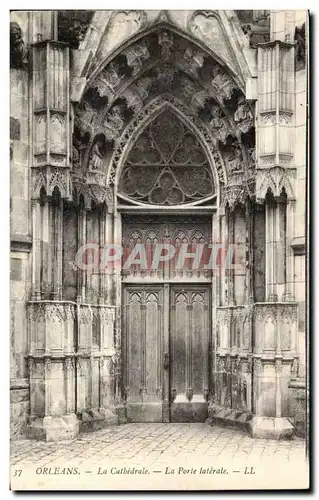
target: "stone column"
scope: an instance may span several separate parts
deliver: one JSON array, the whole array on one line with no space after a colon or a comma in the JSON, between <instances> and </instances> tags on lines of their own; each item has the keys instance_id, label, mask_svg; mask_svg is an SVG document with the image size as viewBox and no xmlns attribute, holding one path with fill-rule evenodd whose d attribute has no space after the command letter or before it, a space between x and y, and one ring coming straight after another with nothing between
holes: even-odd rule
<instances>
[{"instance_id":1,"label":"stone column","mask_svg":"<svg viewBox=\"0 0 319 500\"><path fill-rule=\"evenodd\" d=\"M106 271L103 264L103 260L104 254L103 256L104 249L106 242L106 206L102 205L101 207L99 223L99 244L100 248L99 271L99 304L103 304L107 301L106 284Z\"/></svg>"},{"instance_id":2,"label":"stone column","mask_svg":"<svg viewBox=\"0 0 319 500\"><path fill-rule=\"evenodd\" d=\"M265 241L266 249L266 296L268 301L272 302L276 302L278 299L276 283L276 228L276 209L275 204L268 199L266 203L265 211L266 217L266 243Z\"/></svg>"},{"instance_id":3,"label":"stone column","mask_svg":"<svg viewBox=\"0 0 319 500\"><path fill-rule=\"evenodd\" d=\"M52 276L52 256L51 247L52 243L51 241L52 237L51 232L52 227L51 212L51 208L50 203L48 198L46 198L42 207L42 273L42 281L41 285L42 291L42 296L45 300L51 298Z\"/></svg>"},{"instance_id":4,"label":"stone column","mask_svg":"<svg viewBox=\"0 0 319 500\"><path fill-rule=\"evenodd\" d=\"M217 360L216 351L217 347L216 343L217 337L217 307L219 306L220 288L220 275L221 271L220 266L216 266L216 269L212 269L212 310L211 355L211 372L210 376L211 378L211 399L210 403L209 408L214 410L214 406L216 403L217 369ZM212 252L214 252L214 245L219 244L220 240L220 228L219 223L220 217L216 212L212 217L212 243L213 245Z\"/></svg>"},{"instance_id":5,"label":"stone column","mask_svg":"<svg viewBox=\"0 0 319 500\"><path fill-rule=\"evenodd\" d=\"M62 260L63 242L63 201L60 195L56 198L56 202L53 207L54 218L53 221L54 244L53 251L54 260L53 261L53 279L52 296L53 300L62 300L62 268L63 264Z\"/></svg>"},{"instance_id":6,"label":"stone column","mask_svg":"<svg viewBox=\"0 0 319 500\"><path fill-rule=\"evenodd\" d=\"M109 262L105 270L105 274L106 298L108 304L113 304L113 278L112 280L113 274L113 263ZM105 218L105 244L112 244L113 240L113 218L111 213L107 210Z\"/></svg>"},{"instance_id":7,"label":"stone column","mask_svg":"<svg viewBox=\"0 0 319 500\"><path fill-rule=\"evenodd\" d=\"M286 437L290 438L293 434L293 427L288 419L289 413L287 403L291 364L295 351L295 339L297 327L297 304L292 302L261 302L254 305L254 339L255 347L253 355L254 361L253 386L254 406L254 416L250 423L251 432L254 437L280 439Z\"/></svg>"},{"instance_id":8,"label":"stone column","mask_svg":"<svg viewBox=\"0 0 319 500\"><path fill-rule=\"evenodd\" d=\"M220 242L222 245L221 251L218 253L221 257L219 264L219 268L220 298L220 306L228 305L228 300L229 292L228 287L226 283L227 278L226 277L226 272L224 264L226 247L227 247L229 240L228 227L228 210L226 210L224 214L221 214L219 218L220 230Z\"/></svg>"},{"instance_id":9,"label":"stone column","mask_svg":"<svg viewBox=\"0 0 319 500\"><path fill-rule=\"evenodd\" d=\"M125 408L123 404L122 398L121 375L122 371L121 364L121 347L122 343L121 318L122 285L121 282L121 262L117 261L115 264L114 273L114 301L116 309L115 310L115 351L114 364L115 386L115 400L117 405L119 420L120 424L126 422L125 412ZM121 245L122 237L122 223L121 214L115 209L114 215L113 240L115 245Z\"/></svg>"},{"instance_id":10,"label":"stone column","mask_svg":"<svg viewBox=\"0 0 319 500\"><path fill-rule=\"evenodd\" d=\"M234 287L235 286L234 279L234 269L232 269L232 261L227 259L227 265L228 269L226 269L227 276L228 276L227 280L228 286L228 300L227 305L232 306L235 304ZM228 247L227 252L230 250L232 253L233 249L229 249L230 245L234 245L235 241L235 206L232 210L228 209Z\"/></svg>"},{"instance_id":11,"label":"stone column","mask_svg":"<svg viewBox=\"0 0 319 500\"><path fill-rule=\"evenodd\" d=\"M78 233L78 247L80 248L84 246L86 242L86 211L84 206L81 206L78 212L78 225L77 229ZM83 269L78 270L78 291L77 302L81 303L85 303L86 297L86 272L84 268L85 266L85 254L82 253L83 257L82 259Z\"/></svg>"},{"instance_id":12,"label":"stone column","mask_svg":"<svg viewBox=\"0 0 319 500\"><path fill-rule=\"evenodd\" d=\"M32 257L32 300L41 300L40 272L41 264L41 208L39 200L32 200L32 232L33 236Z\"/></svg>"},{"instance_id":13,"label":"stone column","mask_svg":"<svg viewBox=\"0 0 319 500\"><path fill-rule=\"evenodd\" d=\"M295 208L296 204L295 200L288 200L286 207L286 259L286 277L285 290L283 298L284 301L294 300L294 254L293 249L291 245L294 237L295 231Z\"/></svg>"},{"instance_id":14,"label":"stone column","mask_svg":"<svg viewBox=\"0 0 319 500\"><path fill-rule=\"evenodd\" d=\"M32 145L31 160L33 235L32 301L28 303L30 340L28 356L30 369L30 415L28 431L30 436L51 441L73 439L79 431L79 423L75 414L74 399L74 380L71 374L71 368L75 356L74 346L75 303L62 301L63 199L71 199L70 184L70 150L69 49L67 45L53 40L52 24L53 14L49 11L42 15L35 14L32 25L39 30L36 36L37 41L32 47L32 71L30 113L30 141ZM50 283L52 283L52 294L50 298ZM45 297L47 284L49 296ZM43 284L41 297L41 278Z\"/></svg>"}]
</instances>

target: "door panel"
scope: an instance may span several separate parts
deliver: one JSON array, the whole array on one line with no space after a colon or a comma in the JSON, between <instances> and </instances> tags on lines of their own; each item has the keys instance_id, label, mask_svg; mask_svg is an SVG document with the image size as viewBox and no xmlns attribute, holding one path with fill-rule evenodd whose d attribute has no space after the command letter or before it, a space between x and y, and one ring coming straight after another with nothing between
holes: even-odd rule
<instances>
[{"instance_id":1,"label":"door panel","mask_svg":"<svg viewBox=\"0 0 319 500\"><path fill-rule=\"evenodd\" d=\"M210 288L204 285L165 285L134 285L124 287L123 321L125 345L125 354L124 358L127 420L130 422L204 422L207 417L207 402L209 394L209 334Z\"/></svg>"},{"instance_id":2,"label":"door panel","mask_svg":"<svg viewBox=\"0 0 319 500\"><path fill-rule=\"evenodd\" d=\"M204 421L207 417L207 401L209 394L209 372L208 368L209 352L209 287L185 287L172 287L171 294L171 317L170 340L171 359L170 366L170 393L171 397L170 416L172 422Z\"/></svg>"},{"instance_id":3,"label":"door panel","mask_svg":"<svg viewBox=\"0 0 319 500\"><path fill-rule=\"evenodd\" d=\"M128 422L162 422L163 364L162 358L163 354L163 292L162 287L154 287L150 286L142 289L133 287L125 288L124 299L124 321L126 352L124 363L126 369L125 382L127 416Z\"/></svg>"}]
</instances>

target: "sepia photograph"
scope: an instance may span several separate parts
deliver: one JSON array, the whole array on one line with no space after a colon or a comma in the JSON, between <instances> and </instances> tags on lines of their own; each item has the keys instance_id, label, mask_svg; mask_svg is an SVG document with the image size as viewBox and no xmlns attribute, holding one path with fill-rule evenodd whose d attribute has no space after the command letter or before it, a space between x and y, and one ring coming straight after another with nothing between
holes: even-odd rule
<instances>
[{"instance_id":1,"label":"sepia photograph","mask_svg":"<svg viewBox=\"0 0 319 500\"><path fill-rule=\"evenodd\" d=\"M308 261L309 161L309 11L301 10L10 10L10 490L173 491L308 490L310 485Z\"/></svg>"}]
</instances>

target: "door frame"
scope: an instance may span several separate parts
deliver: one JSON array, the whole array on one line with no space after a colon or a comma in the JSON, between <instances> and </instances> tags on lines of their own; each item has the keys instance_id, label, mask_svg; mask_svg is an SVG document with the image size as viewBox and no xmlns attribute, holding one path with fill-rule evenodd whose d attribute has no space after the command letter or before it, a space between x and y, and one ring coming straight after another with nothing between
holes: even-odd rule
<instances>
[{"instance_id":1,"label":"door frame","mask_svg":"<svg viewBox=\"0 0 319 500\"><path fill-rule=\"evenodd\" d=\"M126 407L126 399L125 382L126 378L125 367L126 348L125 314L123 306L124 302L124 287L136 287L158 285L163 286L163 306L167 312L170 306L170 285L187 285L191 286L200 285L207 286L209 290L209 318L210 326L208 330L209 337L208 341L209 349L208 358L210 394L213 399L216 388L213 370L216 363L216 332L215 328L216 322L216 309L224 292L223 280L213 275L211 280L202 280L179 282L165 277L159 281L143 283L143 280L126 280L122 274L122 267L118 266L115 272L114 290L117 312L115 320L115 338L121 357L121 380L116 383L119 404ZM184 207L168 207L164 209L161 207L123 206L117 203L114 213L113 237L115 241L122 241L123 229L123 216L155 216L160 218L165 216L184 217L210 217L212 241L219 241L221 232L220 217L217 209L218 203L212 206ZM163 422L170 422L170 384L169 375L166 370L163 376ZM164 320L163 325L168 335L164 335L163 352L169 352L170 338L169 334L170 322L169 314L164 314Z\"/></svg>"}]
</instances>

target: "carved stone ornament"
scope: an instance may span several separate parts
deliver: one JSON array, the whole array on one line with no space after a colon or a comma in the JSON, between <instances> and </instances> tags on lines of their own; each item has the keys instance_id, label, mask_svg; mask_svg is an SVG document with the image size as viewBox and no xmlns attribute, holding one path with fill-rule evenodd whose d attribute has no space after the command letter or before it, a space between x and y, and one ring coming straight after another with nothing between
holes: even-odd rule
<instances>
[{"instance_id":1,"label":"carved stone ornament","mask_svg":"<svg viewBox=\"0 0 319 500\"><path fill-rule=\"evenodd\" d=\"M91 85L94 88L96 88L100 97L107 97L109 101L112 99L118 86L123 78L123 76L118 73L119 69L117 63L112 62L101 72L100 72Z\"/></svg>"},{"instance_id":2,"label":"carved stone ornament","mask_svg":"<svg viewBox=\"0 0 319 500\"><path fill-rule=\"evenodd\" d=\"M189 402L190 400L191 402L193 395L193 390L194 389L190 388L186 390L186 396Z\"/></svg>"},{"instance_id":3,"label":"carved stone ornament","mask_svg":"<svg viewBox=\"0 0 319 500\"><path fill-rule=\"evenodd\" d=\"M86 208L90 210L92 200L98 204L106 203L107 207L112 211L114 203L113 191L111 187L106 184L106 174L99 171L90 171L88 170L82 178L75 175L72 176L73 200L78 206L81 195L83 196Z\"/></svg>"},{"instance_id":4,"label":"carved stone ornament","mask_svg":"<svg viewBox=\"0 0 319 500\"><path fill-rule=\"evenodd\" d=\"M33 374L33 370L35 363L35 361L33 357L32 356L28 356L27 360L28 362L29 375L31 378Z\"/></svg>"},{"instance_id":5,"label":"carved stone ornament","mask_svg":"<svg viewBox=\"0 0 319 500\"><path fill-rule=\"evenodd\" d=\"M52 365L51 362L51 357L49 356L45 356L44 358L44 362L45 374L48 375L50 374Z\"/></svg>"},{"instance_id":6,"label":"carved stone ornament","mask_svg":"<svg viewBox=\"0 0 319 500\"><path fill-rule=\"evenodd\" d=\"M246 102L244 97L242 96L239 101L238 103L238 107L234 114L234 120L237 126L241 133L247 133L249 130L253 125L253 116L247 102Z\"/></svg>"},{"instance_id":7,"label":"carved stone ornament","mask_svg":"<svg viewBox=\"0 0 319 500\"><path fill-rule=\"evenodd\" d=\"M73 49L78 49L79 45L84 39L86 33L90 24L94 11L90 10L86 10L78 11L80 10L67 11L63 10L58 12L58 40L67 43Z\"/></svg>"},{"instance_id":8,"label":"carved stone ornament","mask_svg":"<svg viewBox=\"0 0 319 500\"><path fill-rule=\"evenodd\" d=\"M242 151L240 145L237 143L232 147L230 156L228 158L228 164L229 170L228 175L229 177L236 176L238 172L242 172L244 167L243 156Z\"/></svg>"},{"instance_id":9,"label":"carved stone ornament","mask_svg":"<svg viewBox=\"0 0 319 500\"><path fill-rule=\"evenodd\" d=\"M283 187L286 192L289 199L295 199L295 183L296 169L280 167L278 166L274 167L260 169L256 168L256 196L257 200L264 200L268 189L270 189L275 197L280 197Z\"/></svg>"},{"instance_id":10,"label":"carved stone ornament","mask_svg":"<svg viewBox=\"0 0 319 500\"><path fill-rule=\"evenodd\" d=\"M291 368L291 374L292 378L297 378L298 374L299 362L298 358L295 357L293 360Z\"/></svg>"},{"instance_id":11,"label":"carved stone ornament","mask_svg":"<svg viewBox=\"0 0 319 500\"><path fill-rule=\"evenodd\" d=\"M164 30L159 32L158 39L159 44L161 47L161 55L164 60L164 61L168 61L171 57L172 49L174 43L172 35L169 31Z\"/></svg>"},{"instance_id":12,"label":"carved stone ornament","mask_svg":"<svg viewBox=\"0 0 319 500\"><path fill-rule=\"evenodd\" d=\"M200 39L204 41L208 46L212 48L217 55L221 57L230 64L233 62L230 53L228 45L228 41L224 35L218 13L215 11L206 11L196 11L191 16L189 22L189 30L193 33Z\"/></svg>"},{"instance_id":13,"label":"carved stone ornament","mask_svg":"<svg viewBox=\"0 0 319 500\"><path fill-rule=\"evenodd\" d=\"M84 306L80 305L79 307L78 305L78 318L79 324L90 324L92 323L93 315L92 310L90 306Z\"/></svg>"},{"instance_id":14,"label":"carved stone ornament","mask_svg":"<svg viewBox=\"0 0 319 500\"><path fill-rule=\"evenodd\" d=\"M64 360L65 366L65 370L66 368L67 373L69 373L73 371L75 366L75 360L73 356L66 356Z\"/></svg>"},{"instance_id":15,"label":"carved stone ornament","mask_svg":"<svg viewBox=\"0 0 319 500\"><path fill-rule=\"evenodd\" d=\"M90 152L88 165L90 170L95 170L102 171L103 169L103 160L105 152L105 143L104 136L100 135L96 140L96 141L93 145Z\"/></svg>"},{"instance_id":16,"label":"carved stone ornament","mask_svg":"<svg viewBox=\"0 0 319 500\"><path fill-rule=\"evenodd\" d=\"M224 144L228 135L231 133L229 123L227 119L219 106L213 106L211 110L212 119L210 120L209 124L212 131L213 136Z\"/></svg>"},{"instance_id":17,"label":"carved stone ornament","mask_svg":"<svg viewBox=\"0 0 319 500\"><path fill-rule=\"evenodd\" d=\"M123 53L127 60L127 65L133 69L133 75L136 75L142 68L145 61L150 58L150 54L148 48L147 42L144 38L142 40L129 46Z\"/></svg>"},{"instance_id":18,"label":"carved stone ornament","mask_svg":"<svg viewBox=\"0 0 319 500\"><path fill-rule=\"evenodd\" d=\"M191 105L194 110L198 112L201 108L203 108L206 102L209 98L209 94L206 90L202 90L198 92L194 93L194 90L196 87L192 85L189 89L189 92L193 92L193 94L191 98ZM189 80L188 81L188 85L189 84L193 83Z\"/></svg>"},{"instance_id":19,"label":"carved stone ornament","mask_svg":"<svg viewBox=\"0 0 319 500\"><path fill-rule=\"evenodd\" d=\"M240 204L244 205L246 200L249 195L243 184L236 185L228 185L223 187L222 198L222 205L224 209L228 205L230 210L233 211L236 205Z\"/></svg>"},{"instance_id":20,"label":"carved stone ornament","mask_svg":"<svg viewBox=\"0 0 319 500\"><path fill-rule=\"evenodd\" d=\"M145 11L141 10L117 10L119 11L114 11L109 22L107 32L106 31L107 40L111 40L113 42L112 46L119 46L124 40L129 38L135 33L143 28L145 25L147 18Z\"/></svg>"},{"instance_id":21,"label":"carved stone ornament","mask_svg":"<svg viewBox=\"0 0 319 500\"><path fill-rule=\"evenodd\" d=\"M305 32L305 23L303 23L301 27L296 27L295 30L295 34L294 39L296 43L295 53L296 65L296 69L299 70L305 68L306 54Z\"/></svg>"},{"instance_id":22,"label":"carved stone ornament","mask_svg":"<svg viewBox=\"0 0 319 500\"><path fill-rule=\"evenodd\" d=\"M276 373L281 373L282 369L282 359L275 359L275 369Z\"/></svg>"},{"instance_id":23,"label":"carved stone ornament","mask_svg":"<svg viewBox=\"0 0 319 500\"><path fill-rule=\"evenodd\" d=\"M187 47L185 51L184 56L185 60L192 65L196 65L194 66L200 68L203 66L204 62L204 53L200 51L196 50L191 47Z\"/></svg>"},{"instance_id":24,"label":"carved stone ornament","mask_svg":"<svg viewBox=\"0 0 319 500\"><path fill-rule=\"evenodd\" d=\"M258 44L268 42L270 39L270 25L259 25L251 23L247 23L242 25L242 29L249 39L250 46L254 48L258 46Z\"/></svg>"},{"instance_id":25,"label":"carved stone ornament","mask_svg":"<svg viewBox=\"0 0 319 500\"><path fill-rule=\"evenodd\" d=\"M237 89L237 86L233 79L219 66L215 65L213 73L213 78L211 82L212 85L223 99L230 99L235 89Z\"/></svg>"},{"instance_id":26,"label":"carved stone ornament","mask_svg":"<svg viewBox=\"0 0 319 500\"><path fill-rule=\"evenodd\" d=\"M171 389L171 396L170 400L172 404L175 400L177 395L177 390L175 389Z\"/></svg>"},{"instance_id":27,"label":"carved stone ornament","mask_svg":"<svg viewBox=\"0 0 319 500\"><path fill-rule=\"evenodd\" d=\"M68 321L69 320L74 320L75 318L75 306L70 304L64 304L65 319Z\"/></svg>"},{"instance_id":28,"label":"carved stone ornament","mask_svg":"<svg viewBox=\"0 0 319 500\"><path fill-rule=\"evenodd\" d=\"M26 69L28 65L28 53L22 35L22 31L18 23L14 22L10 22L10 68L17 69Z\"/></svg>"},{"instance_id":29,"label":"carved stone ornament","mask_svg":"<svg viewBox=\"0 0 319 500\"><path fill-rule=\"evenodd\" d=\"M45 316L46 320L51 322L54 323L58 323L63 324L65 320L65 314L64 305L51 303L50 304L46 303L48 304L44 304L45 312Z\"/></svg>"},{"instance_id":30,"label":"carved stone ornament","mask_svg":"<svg viewBox=\"0 0 319 500\"><path fill-rule=\"evenodd\" d=\"M261 359L259 358L254 358L254 369L257 374L261 374L263 370L263 364Z\"/></svg>"},{"instance_id":31,"label":"carved stone ornament","mask_svg":"<svg viewBox=\"0 0 319 500\"><path fill-rule=\"evenodd\" d=\"M119 136L120 132L123 128L124 122L122 115L122 110L120 106L114 106L110 112L108 113L107 118L104 123L104 128L105 136L108 141L111 141Z\"/></svg>"},{"instance_id":32,"label":"carved stone ornament","mask_svg":"<svg viewBox=\"0 0 319 500\"><path fill-rule=\"evenodd\" d=\"M71 194L70 185L70 174L69 169L64 167L59 167L48 166L44 167L33 167L32 171L33 187L33 197L37 199L40 195L40 191L43 186L47 196L52 196L53 191L57 187L61 194L62 198L69 198Z\"/></svg>"},{"instance_id":33,"label":"carved stone ornament","mask_svg":"<svg viewBox=\"0 0 319 500\"><path fill-rule=\"evenodd\" d=\"M111 358L111 372L115 377L115 378L119 379L121 375L121 354L120 350L117 349L113 356Z\"/></svg>"},{"instance_id":34,"label":"carved stone ornament","mask_svg":"<svg viewBox=\"0 0 319 500\"><path fill-rule=\"evenodd\" d=\"M104 324L111 326L113 325L114 321L114 310L113 308L101 307L100 310L100 319L103 323Z\"/></svg>"}]
</instances>

